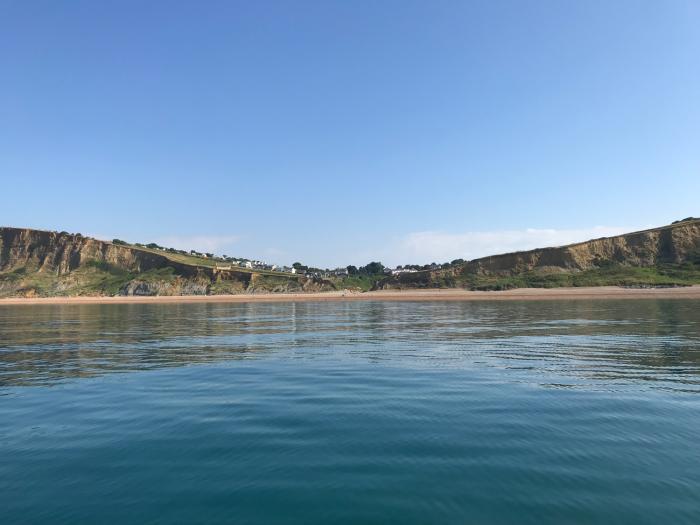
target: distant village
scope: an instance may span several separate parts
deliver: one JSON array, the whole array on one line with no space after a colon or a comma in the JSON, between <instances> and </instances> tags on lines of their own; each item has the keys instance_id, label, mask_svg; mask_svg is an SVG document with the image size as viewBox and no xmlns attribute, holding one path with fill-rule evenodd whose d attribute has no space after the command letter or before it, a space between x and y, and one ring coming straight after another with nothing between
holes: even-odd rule
<instances>
[{"instance_id":1,"label":"distant village","mask_svg":"<svg viewBox=\"0 0 700 525\"><path fill-rule=\"evenodd\" d=\"M225 256L215 257L216 262L215 267L222 270L231 269L236 266L251 269L302 275L309 278L345 278L354 275L374 275L383 274L389 276L428 270L436 270L444 266L433 263L429 265L415 265L399 266L395 268L385 267L380 263L371 263L364 267L347 266L330 269L311 268L297 263L291 266L280 266L273 264L269 264L263 261L231 258ZM222 264L219 260L230 264ZM206 257L207 253L199 255ZM370 268L372 264L377 267Z\"/></svg>"},{"instance_id":2,"label":"distant village","mask_svg":"<svg viewBox=\"0 0 700 525\"><path fill-rule=\"evenodd\" d=\"M383 274L389 276L428 270L436 270L450 265L448 264L440 265L435 263L424 265L414 265L398 266L394 268L384 267L380 262L373 262L359 268L352 265L333 269L322 269L309 267L297 262L290 266L280 266L257 260L239 259L224 255L219 257L213 256L216 261L215 268L222 270L231 269L235 267L291 274L303 275L308 278L345 278L356 275L379 275ZM212 254L195 254L201 257L208 257Z\"/></svg>"},{"instance_id":3,"label":"distant village","mask_svg":"<svg viewBox=\"0 0 700 525\"><path fill-rule=\"evenodd\" d=\"M423 265L414 265L398 266L394 268L384 267L380 262L373 262L359 268L352 265L330 269L322 269L309 267L296 262L291 266L280 266L257 260L239 259L225 256L218 257L213 256L216 261L215 267L222 270L233 269L234 267L302 275L308 278L345 278L357 275L397 275L422 271L436 270L447 267L451 264L464 262L461 259L440 265L435 263ZM197 254L197 256L207 257L211 254Z\"/></svg>"},{"instance_id":4,"label":"distant village","mask_svg":"<svg viewBox=\"0 0 700 525\"><path fill-rule=\"evenodd\" d=\"M434 263L423 265L400 265L394 268L386 267L381 262L372 262L364 266L358 267L352 265L330 269L323 269L311 267L296 262L291 266L272 264L259 260L231 257L227 255L221 255L193 250L186 251L173 248L166 248L154 243L145 244L135 243L137 247L211 260L214 264L214 269L224 271L239 268L295 275L302 275L308 278L345 278L354 276L369 275L375 276L380 275L397 275L422 271L436 270L465 262L461 259L457 259L449 263L438 264ZM124 241L113 239L113 244L129 245Z\"/></svg>"}]
</instances>

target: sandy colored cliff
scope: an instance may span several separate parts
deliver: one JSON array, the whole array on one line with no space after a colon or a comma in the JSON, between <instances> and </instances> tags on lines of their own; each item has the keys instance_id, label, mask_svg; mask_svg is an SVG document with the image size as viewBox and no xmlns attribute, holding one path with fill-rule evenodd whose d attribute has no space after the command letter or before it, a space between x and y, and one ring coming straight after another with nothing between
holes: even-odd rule
<instances>
[{"instance_id":1,"label":"sandy colored cliff","mask_svg":"<svg viewBox=\"0 0 700 525\"><path fill-rule=\"evenodd\" d=\"M151 251L94 239L77 234L5 227L0 229L0 297L17 296L27 297L77 295L187 295L298 292L316 292L333 289L329 284L300 276L292 277L283 274L273 275L235 269L219 270L211 266L184 263Z\"/></svg>"}]
</instances>

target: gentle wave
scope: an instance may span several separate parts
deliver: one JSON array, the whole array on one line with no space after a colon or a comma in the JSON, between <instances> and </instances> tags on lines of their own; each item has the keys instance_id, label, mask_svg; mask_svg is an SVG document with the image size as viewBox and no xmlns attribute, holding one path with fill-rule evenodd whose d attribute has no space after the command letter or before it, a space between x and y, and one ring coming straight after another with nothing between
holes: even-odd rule
<instances>
[{"instance_id":1,"label":"gentle wave","mask_svg":"<svg viewBox=\"0 0 700 525\"><path fill-rule=\"evenodd\" d=\"M351 303L38 306L0 309L0 512L4 523L417 523L697 523L700 515L700 448L700 304L696 301L579 301L548 303Z\"/></svg>"}]
</instances>

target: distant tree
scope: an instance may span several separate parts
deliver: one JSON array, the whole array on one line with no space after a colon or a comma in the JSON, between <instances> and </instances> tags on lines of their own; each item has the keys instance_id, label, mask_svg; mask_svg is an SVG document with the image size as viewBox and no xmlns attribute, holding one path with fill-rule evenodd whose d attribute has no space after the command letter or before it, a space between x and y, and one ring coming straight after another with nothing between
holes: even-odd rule
<instances>
[{"instance_id":1,"label":"distant tree","mask_svg":"<svg viewBox=\"0 0 700 525\"><path fill-rule=\"evenodd\" d=\"M147 248L152 249L158 249L161 247L155 243L148 243L146 246Z\"/></svg>"},{"instance_id":2,"label":"distant tree","mask_svg":"<svg viewBox=\"0 0 700 525\"><path fill-rule=\"evenodd\" d=\"M366 265L360 268L359 267L359 272L364 274L371 275L377 275L383 273L385 266L380 262L371 262Z\"/></svg>"},{"instance_id":3,"label":"distant tree","mask_svg":"<svg viewBox=\"0 0 700 525\"><path fill-rule=\"evenodd\" d=\"M465 261L463 260L465 259L460 258L452 260L450 264L455 265L459 265L464 263Z\"/></svg>"},{"instance_id":4,"label":"distant tree","mask_svg":"<svg viewBox=\"0 0 700 525\"><path fill-rule=\"evenodd\" d=\"M117 238L113 239L112 243L116 245L127 245L128 243L120 239L115 239Z\"/></svg>"},{"instance_id":5,"label":"distant tree","mask_svg":"<svg viewBox=\"0 0 700 525\"><path fill-rule=\"evenodd\" d=\"M358 269L357 267L353 265L350 265L346 267L348 274L349 275L357 275L358 273Z\"/></svg>"},{"instance_id":6,"label":"distant tree","mask_svg":"<svg viewBox=\"0 0 700 525\"><path fill-rule=\"evenodd\" d=\"M214 256L214 254L210 253L208 253L204 254L209 258L213 258Z\"/></svg>"}]
</instances>

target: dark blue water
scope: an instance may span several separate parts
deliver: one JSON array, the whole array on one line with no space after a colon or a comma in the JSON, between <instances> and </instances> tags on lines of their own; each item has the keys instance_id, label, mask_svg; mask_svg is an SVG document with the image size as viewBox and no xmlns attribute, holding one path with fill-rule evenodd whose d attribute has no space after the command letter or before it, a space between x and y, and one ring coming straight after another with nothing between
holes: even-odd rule
<instances>
[{"instance_id":1,"label":"dark blue water","mask_svg":"<svg viewBox=\"0 0 700 525\"><path fill-rule=\"evenodd\" d=\"M636 301L471 303L447 302L364 302L332 303L43 306L0 307L0 523L378 523L570 524L605 523L700 524L700 301Z\"/></svg>"}]
</instances>

